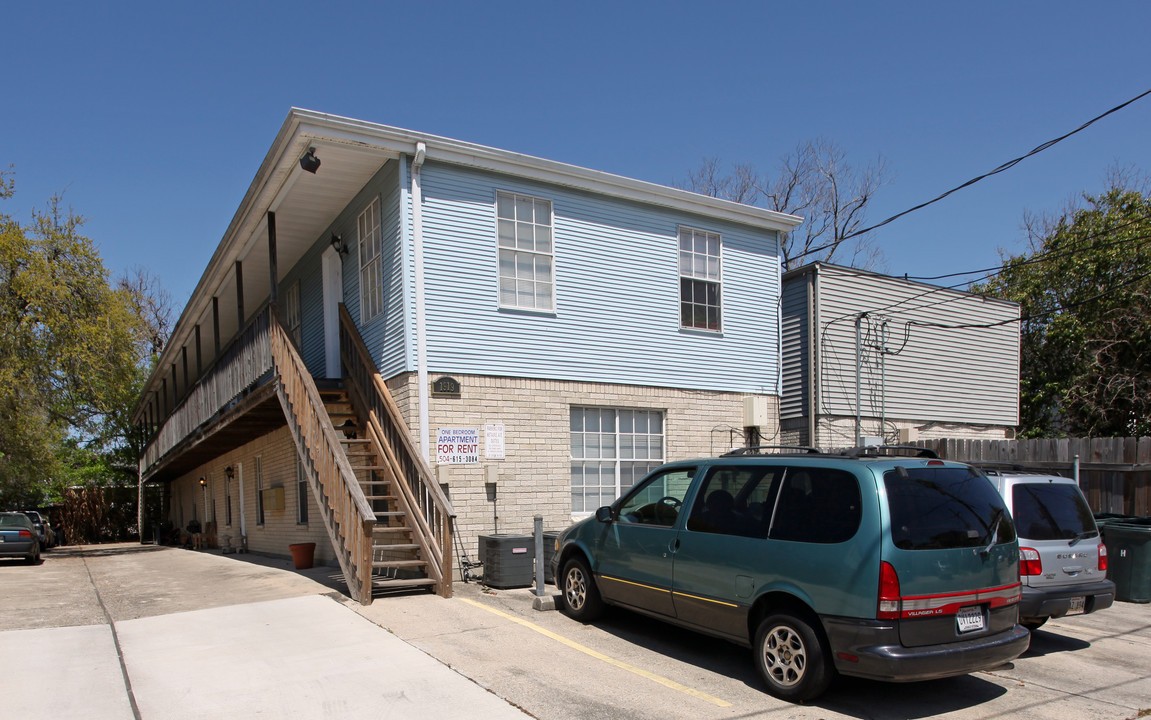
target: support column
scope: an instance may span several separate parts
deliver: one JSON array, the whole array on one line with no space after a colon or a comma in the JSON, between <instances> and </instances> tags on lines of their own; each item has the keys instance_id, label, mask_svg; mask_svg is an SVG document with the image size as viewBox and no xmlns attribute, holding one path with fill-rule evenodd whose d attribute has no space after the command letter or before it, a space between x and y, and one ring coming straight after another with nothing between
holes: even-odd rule
<instances>
[{"instance_id":1,"label":"support column","mask_svg":"<svg viewBox=\"0 0 1151 720\"><path fill-rule=\"evenodd\" d=\"M273 308L277 307L278 301L278 278L277 255L276 218L274 211L267 211L268 233L268 251L270 275L270 288L269 301Z\"/></svg>"}]
</instances>

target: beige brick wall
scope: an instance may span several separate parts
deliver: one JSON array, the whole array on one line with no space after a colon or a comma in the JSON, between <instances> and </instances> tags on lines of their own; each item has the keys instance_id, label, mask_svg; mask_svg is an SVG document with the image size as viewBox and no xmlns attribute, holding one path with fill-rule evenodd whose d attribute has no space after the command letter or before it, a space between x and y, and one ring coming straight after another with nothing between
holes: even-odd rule
<instances>
[{"instance_id":1,"label":"beige brick wall","mask_svg":"<svg viewBox=\"0 0 1151 720\"><path fill-rule=\"evenodd\" d=\"M462 386L461 398L431 398L429 446L433 451L438 427L471 427L481 432L480 464L432 466L439 481L445 485L457 514L457 532L472 559L478 559L478 535L494 533L530 533L534 515L543 515L545 530L560 530L572 522L570 483L570 409L572 405L664 411L665 415L665 459L669 461L721 454L741 442L744 394L585 383L456 375ZM309 525L297 525L296 452L286 426L202 465L173 482L171 519L184 527L192 516L191 501L197 502L196 517L204 522L204 504L198 478L209 480L208 500L215 505L220 534L240 535L239 476L243 476L245 530L251 551L287 556L289 543L317 542L317 563L337 564L314 498L309 497ZM418 435L416 375L395 377L387 383L413 434ZM256 523L256 457L260 458L264 488L282 485L286 504L282 512L266 511L264 525ZM484 457L483 430L486 423L503 423L506 437L505 460L489 460ZM225 467L237 468L237 479L233 483L233 526L225 527ZM761 428L765 438L777 438L778 397L768 396L771 427ZM497 480L496 502L489 501L484 484L492 472Z\"/></svg>"},{"instance_id":2,"label":"beige brick wall","mask_svg":"<svg viewBox=\"0 0 1151 720\"><path fill-rule=\"evenodd\" d=\"M208 520L212 519L213 506L218 527L217 534L238 537L241 533L240 488L243 484L243 525L250 551L290 557L289 544L303 542L316 542L316 564L336 565L337 561L314 498L308 493L309 512L307 525L297 524L298 512L296 477L296 450L286 426L214 459L173 482L170 519L184 528L192 518L195 503L195 516L203 523L205 519L205 495L207 500ZM284 509L279 511L266 510L264 524L257 523L257 466L256 458L260 459L263 489L281 485L284 490ZM226 469L229 465L235 469L236 477L232 484L232 525L226 524ZM199 483L201 476L208 482L206 490L201 490Z\"/></svg>"},{"instance_id":3,"label":"beige brick wall","mask_svg":"<svg viewBox=\"0 0 1151 720\"><path fill-rule=\"evenodd\" d=\"M716 455L731 449L733 429L739 446L743 419L744 394L558 381L453 375L461 384L461 398L431 397L429 446L439 481L446 484L457 515L457 530L473 560L478 558L478 535L494 533L531 533L534 514L543 515L545 531L565 528L573 521L570 480L570 409L571 405L665 411L665 459L669 461ZM480 433L480 464L435 466L434 446L438 427L476 428ZM387 382L415 437L418 432L416 377L408 374ZM483 431L486 423L504 424L506 459L485 460ZM769 396L769 414L773 424L760 430L766 439L777 437L778 397ZM494 472L498 483L495 503L488 500L485 484L489 472Z\"/></svg>"}]
</instances>

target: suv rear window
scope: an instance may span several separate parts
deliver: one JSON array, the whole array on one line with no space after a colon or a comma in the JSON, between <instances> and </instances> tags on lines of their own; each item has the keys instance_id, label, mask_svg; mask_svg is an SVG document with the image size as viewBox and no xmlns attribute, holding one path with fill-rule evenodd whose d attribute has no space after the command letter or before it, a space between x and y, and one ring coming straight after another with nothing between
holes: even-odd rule
<instances>
[{"instance_id":1,"label":"suv rear window","mask_svg":"<svg viewBox=\"0 0 1151 720\"><path fill-rule=\"evenodd\" d=\"M1001 497L987 478L973 469L962 467L900 467L884 474L884 482L889 506L892 541L897 548L908 550L944 549L987 546L995 533L995 544L1009 542L1015 539L1014 529Z\"/></svg>"},{"instance_id":2,"label":"suv rear window","mask_svg":"<svg viewBox=\"0 0 1151 720\"><path fill-rule=\"evenodd\" d=\"M1072 539L1085 534L1095 534L1094 517L1076 486L1064 483L1027 483L1014 485L1012 491L1013 515L1020 535L1030 540L1061 540Z\"/></svg>"}]
</instances>

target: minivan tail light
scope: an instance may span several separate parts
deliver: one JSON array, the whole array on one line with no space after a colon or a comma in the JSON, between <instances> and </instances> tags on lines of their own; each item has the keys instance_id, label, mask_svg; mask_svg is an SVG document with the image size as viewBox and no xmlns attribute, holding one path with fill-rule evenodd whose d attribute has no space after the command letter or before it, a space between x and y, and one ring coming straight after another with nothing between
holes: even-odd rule
<instances>
[{"instance_id":1,"label":"minivan tail light","mask_svg":"<svg viewBox=\"0 0 1151 720\"><path fill-rule=\"evenodd\" d=\"M877 610L877 619L899 619L901 611L901 601L899 580L896 572L892 565L883 560L880 568L879 591L879 598Z\"/></svg>"},{"instance_id":2,"label":"minivan tail light","mask_svg":"<svg viewBox=\"0 0 1151 720\"><path fill-rule=\"evenodd\" d=\"M1105 572L1108 568L1108 564L1107 549L1104 543L1100 543L1098 546L1098 570L1101 572Z\"/></svg>"},{"instance_id":3,"label":"minivan tail light","mask_svg":"<svg viewBox=\"0 0 1151 720\"><path fill-rule=\"evenodd\" d=\"M1034 549L1024 547L1020 547L1020 560L1019 571L1021 576L1036 576L1042 574L1042 563L1038 552Z\"/></svg>"}]
</instances>

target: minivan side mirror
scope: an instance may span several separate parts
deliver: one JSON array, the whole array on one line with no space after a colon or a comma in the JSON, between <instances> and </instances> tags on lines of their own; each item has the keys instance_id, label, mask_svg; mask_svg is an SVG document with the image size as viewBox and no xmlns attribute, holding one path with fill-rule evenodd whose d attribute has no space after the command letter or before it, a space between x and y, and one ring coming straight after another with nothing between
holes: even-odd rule
<instances>
[{"instance_id":1,"label":"minivan side mirror","mask_svg":"<svg viewBox=\"0 0 1151 720\"><path fill-rule=\"evenodd\" d=\"M609 523L614 519L612 509L610 506L605 506L597 509L595 516L598 522Z\"/></svg>"}]
</instances>

